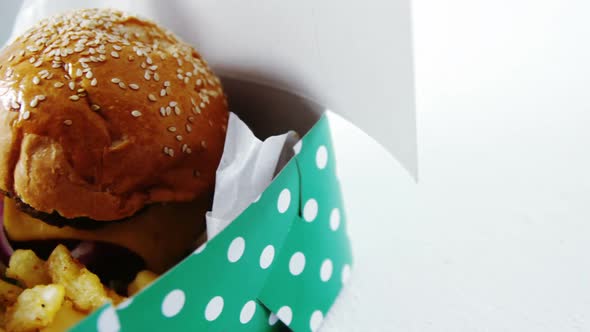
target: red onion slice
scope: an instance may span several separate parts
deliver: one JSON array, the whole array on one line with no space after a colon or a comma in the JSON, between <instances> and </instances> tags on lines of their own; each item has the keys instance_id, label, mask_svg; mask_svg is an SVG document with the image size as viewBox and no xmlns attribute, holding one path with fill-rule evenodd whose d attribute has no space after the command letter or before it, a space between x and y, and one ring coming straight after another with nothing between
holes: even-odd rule
<instances>
[{"instance_id":1,"label":"red onion slice","mask_svg":"<svg viewBox=\"0 0 590 332\"><path fill-rule=\"evenodd\" d=\"M4 204L3 200L0 200L0 261L7 266L11 256L14 251L12 246L9 241L5 232L4 223Z\"/></svg>"}]
</instances>

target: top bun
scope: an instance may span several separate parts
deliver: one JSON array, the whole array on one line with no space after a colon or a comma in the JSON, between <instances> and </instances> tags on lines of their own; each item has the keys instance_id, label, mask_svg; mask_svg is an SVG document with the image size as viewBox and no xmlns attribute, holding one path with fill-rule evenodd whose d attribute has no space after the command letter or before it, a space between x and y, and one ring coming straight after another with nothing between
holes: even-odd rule
<instances>
[{"instance_id":1,"label":"top bun","mask_svg":"<svg viewBox=\"0 0 590 332\"><path fill-rule=\"evenodd\" d=\"M113 10L90 9L71 12L42 21L0 52L0 190L18 198L36 210L47 213L57 213L65 218L87 217L96 220L116 220L131 216L147 204L161 202L190 201L211 193L216 170L222 153L228 115L227 104L220 82L197 52L170 32L151 22Z\"/></svg>"}]
</instances>

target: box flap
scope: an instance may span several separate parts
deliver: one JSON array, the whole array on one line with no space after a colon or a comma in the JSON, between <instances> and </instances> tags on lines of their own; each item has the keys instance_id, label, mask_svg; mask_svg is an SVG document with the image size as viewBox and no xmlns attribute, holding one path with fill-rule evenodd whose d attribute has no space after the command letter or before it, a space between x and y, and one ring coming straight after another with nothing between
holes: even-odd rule
<instances>
[{"instance_id":1,"label":"box flap","mask_svg":"<svg viewBox=\"0 0 590 332\"><path fill-rule=\"evenodd\" d=\"M44 16L70 9L84 7L111 7L132 12L156 20L196 46L219 74L263 82L301 94L314 100L349 119L380 142L412 173L416 176L416 129L415 122L409 0L375 0L359 1L315 0L283 1L261 0L255 4L238 0L220 1L195 1L187 0L165 1L98 0L81 2L73 0L27 0L17 19L15 32L19 33Z\"/></svg>"}]
</instances>

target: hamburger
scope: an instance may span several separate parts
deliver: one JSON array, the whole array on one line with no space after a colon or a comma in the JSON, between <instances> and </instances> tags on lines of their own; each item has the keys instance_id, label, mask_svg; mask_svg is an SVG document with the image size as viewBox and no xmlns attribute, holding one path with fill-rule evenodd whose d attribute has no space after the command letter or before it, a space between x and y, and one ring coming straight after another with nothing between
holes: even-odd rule
<instances>
[{"instance_id":1,"label":"hamburger","mask_svg":"<svg viewBox=\"0 0 590 332\"><path fill-rule=\"evenodd\" d=\"M133 275L130 271L120 272L133 266L134 273L144 268L161 274L195 249L205 229L204 216L211 203L216 170L223 150L228 114L227 102L220 81L197 51L170 32L152 22L114 10L86 8L43 20L0 51L0 190L3 194L3 230L7 247L32 249L43 259L58 243L68 246L74 255L107 282L111 279L129 281Z\"/></svg>"}]
</instances>

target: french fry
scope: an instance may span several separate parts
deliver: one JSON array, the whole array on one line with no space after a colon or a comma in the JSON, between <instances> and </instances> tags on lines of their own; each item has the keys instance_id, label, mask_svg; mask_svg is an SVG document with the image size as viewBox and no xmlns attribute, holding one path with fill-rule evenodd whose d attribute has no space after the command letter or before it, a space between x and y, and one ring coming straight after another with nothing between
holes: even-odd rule
<instances>
[{"instance_id":1,"label":"french fry","mask_svg":"<svg viewBox=\"0 0 590 332\"><path fill-rule=\"evenodd\" d=\"M158 275L151 271L147 270L142 271L138 272L135 278L128 286L128 295L133 296L144 288L151 284L154 280L158 278Z\"/></svg>"},{"instance_id":2,"label":"french fry","mask_svg":"<svg viewBox=\"0 0 590 332\"><path fill-rule=\"evenodd\" d=\"M33 331L48 326L54 319L64 300L65 290L62 285L51 284L49 285L39 285L29 289L24 290L18 297L16 303L7 309L6 324L6 328L8 332L26 332Z\"/></svg>"},{"instance_id":3,"label":"french fry","mask_svg":"<svg viewBox=\"0 0 590 332\"><path fill-rule=\"evenodd\" d=\"M17 286L0 279L0 306L5 307L11 305L16 302L17 298L21 293L23 289Z\"/></svg>"},{"instance_id":4,"label":"french fry","mask_svg":"<svg viewBox=\"0 0 590 332\"><path fill-rule=\"evenodd\" d=\"M73 308L73 304L70 300L65 300L63 304L55 316L53 322L48 326L40 330L40 332L61 332L66 331L77 323L86 317L86 314L78 311Z\"/></svg>"},{"instance_id":5,"label":"french fry","mask_svg":"<svg viewBox=\"0 0 590 332\"><path fill-rule=\"evenodd\" d=\"M27 288L30 288L39 285L48 284L52 282L45 266L45 262L39 258L37 256L32 250L24 250L20 249L15 251L10 258L8 269L6 271L6 276L13 279L18 280L21 284Z\"/></svg>"},{"instance_id":6,"label":"french fry","mask_svg":"<svg viewBox=\"0 0 590 332\"><path fill-rule=\"evenodd\" d=\"M97 309L103 305L109 298L107 297L106 288L95 274L89 271L73 258L65 246L60 244L53 251L47 261L47 265L50 276L53 282L64 286L66 297L72 301L76 309L87 312Z\"/></svg>"},{"instance_id":7,"label":"french fry","mask_svg":"<svg viewBox=\"0 0 590 332\"><path fill-rule=\"evenodd\" d=\"M112 301L114 305L117 305L126 300L127 298L122 296L117 293L112 289L107 287L105 287L108 298Z\"/></svg>"}]
</instances>

